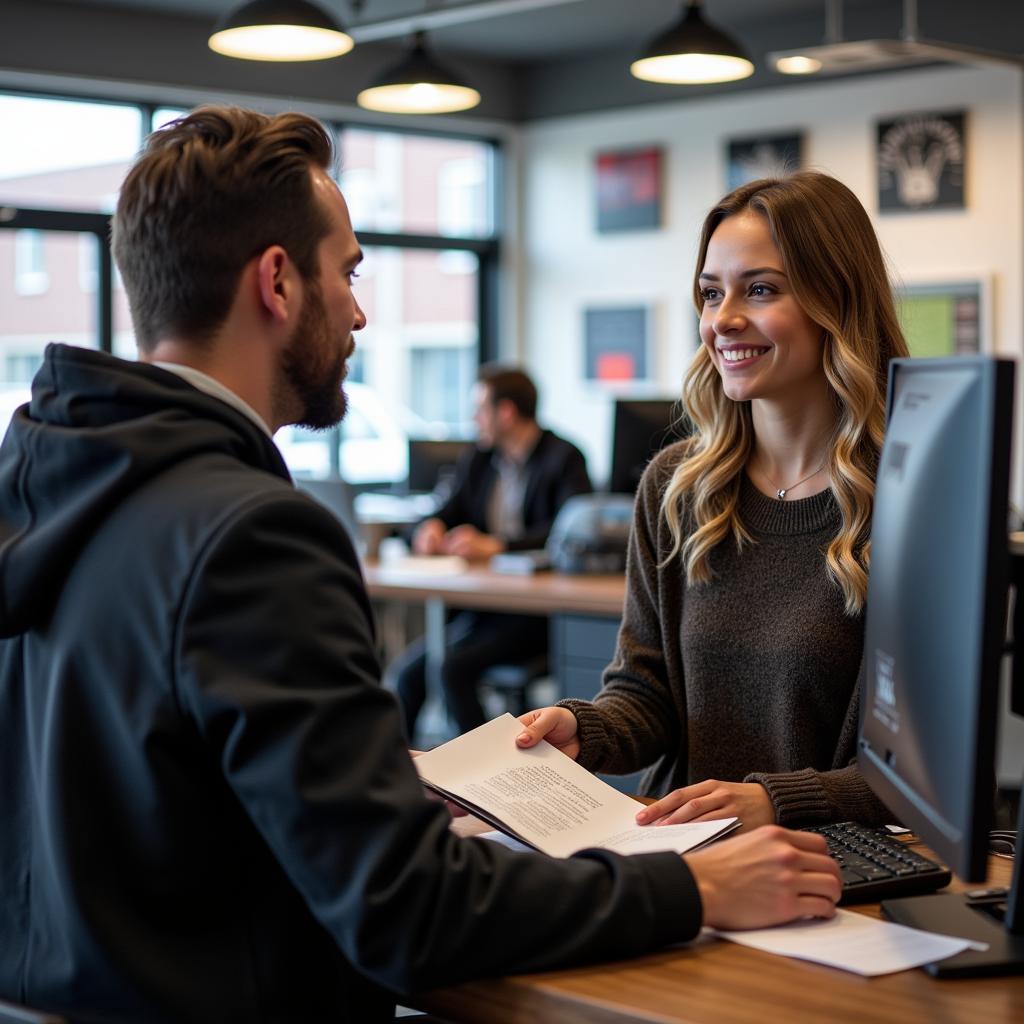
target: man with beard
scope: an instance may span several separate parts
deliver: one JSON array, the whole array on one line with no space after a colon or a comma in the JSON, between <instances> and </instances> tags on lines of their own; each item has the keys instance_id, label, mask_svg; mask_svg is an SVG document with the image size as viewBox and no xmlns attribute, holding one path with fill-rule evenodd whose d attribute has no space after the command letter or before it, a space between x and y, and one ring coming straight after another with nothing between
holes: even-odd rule
<instances>
[{"instance_id":1,"label":"man with beard","mask_svg":"<svg viewBox=\"0 0 1024 1024\"><path fill-rule=\"evenodd\" d=\"M501 552L543 548L560 509L571 497L592 491L583 453L569 441L540 426L536 417L538 390L528 375L517 368L488 363L480 368L474 395L474 419L477 429L477 445L460 460L448 498L432 516L419 523L412 536L413 551L423 555L446 554L484 561ZM486 718L477 687L485 669L497 664L525 665L546 660L548 652L548 620L544 616L463 610L445 628L445 656L438 670L449 715L460 734L483 724ZM427 695L427 658L425 641L421 638L400 654L390 669L402 707L408 736L414 739L417 720Z\"/></svg>"},{"instance_id":2,"label":"man with beard","mask_svg":"<svg viewBox=\"0 0 1024 1024\"><path fill-rule=\"evenodd\" d=\"M0 449L0 730L0 995L92 1022L381 1021L391 1018L395 993L487 975L625 956L694 936L702 922L742 928L833 911L838 876L819 839L768 828L683 858L667 853L625 858L594 850L562 862L452 835L445 805L425 798L405 746L397 703L380 685L371 614L351 542L335 518L294 488L270 433L288 422L324 426L343 415L343 368L365 319L350 289L360 255L343 198L327 174L332 146L322 127L309 117L206 107L155 134L124 181L112 241L132 309L141 362L53 344Z\"/></svg>"}]
</instances>

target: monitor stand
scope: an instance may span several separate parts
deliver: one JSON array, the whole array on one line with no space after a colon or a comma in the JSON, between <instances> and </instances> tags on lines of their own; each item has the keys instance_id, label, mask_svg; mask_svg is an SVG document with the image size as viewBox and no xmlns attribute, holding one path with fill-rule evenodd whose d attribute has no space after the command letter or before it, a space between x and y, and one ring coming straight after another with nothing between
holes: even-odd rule
<instances>
[{"instance_id":1,"label":"monitor stand","mask_svg":"<svg viewBox=\"0 0 1024 1024\"><path fill-rule=\"evenodd\" d=\"M1005 912L1001 921L990 913L993 903L992 890L979 889L961 893L947 893L885 901L881 905L882 912L890 921L930 932L964 938L988 944L987 951L969 949L952 957L927 965L924 970L938 978L971 977L1024 974L1024 882L1022 876L1024 829L1024 792L1022 794L1011 886L1005 898Z\"/></svg>"}]
</instances>

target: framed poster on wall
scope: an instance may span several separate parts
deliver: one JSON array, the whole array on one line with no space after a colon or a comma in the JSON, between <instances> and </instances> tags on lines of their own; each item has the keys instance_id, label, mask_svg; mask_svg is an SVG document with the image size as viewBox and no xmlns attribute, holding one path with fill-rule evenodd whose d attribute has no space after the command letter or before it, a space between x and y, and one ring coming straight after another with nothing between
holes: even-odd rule
<instances>
[{"instance_id":1,"label":"framed poster on wall","mask_svg":"<svg viewBox=\"0 0 1024 1024\"><path fill-rule=\"evenodd\" d=\"M650 309L645 306L624 306L607 308L588 308L584 310L584 376L585 380L609 384L624 384L647 381L650 374L649 346L650 338Z\"/></svg>"},{"instance_id":2,"label":"framed poster on wall","mask_svg":"<svg viewBox=\"0 0 1024 1024\"><path fill-rule=\"evenodd\" d=\"M878 199L880 212L922 212L941 209L962 209L965 205L964 172L966 153L964 111L957 112L912 114L877 124L877 153Z\"/></svg>"},{"instance_id":3,"label":"framed poster on wall","mask_svg":"<svg viewBox=\"0 0 1024 1024\"><path fill-rule=\"evenodd\" d=\"M663 152L658 146L632 150L598 153L595 159L596 187L596 217L597 231L601 233L656 228L661 226Z\"/></svg>"},{"instance_id":4,"label":"framed poster on wall","mask_svg":"<svg viewBox=\"0 0 1024 1024\"><path fill-rule=\"evenodd\" d=\"M780 177L798 170L802 167L803 137L798 133L791 133L732 140L727 141L726 165L727 175L727 190L732 190L751 181L767 177Z\"/></svg>"},{"instance_id":5,"label":"framed poster on wall","mask_svg":"<svg viewBox=\"0 0 1024 1024\"><path fill-rule=\"evenodd\" d=\"M992 351L994 347L991 335L990 304L990 289L987 276L966 276L962 279L907 284L895 289L898 316L912 356L947 356Z\"/></svg>"}]
</instances>

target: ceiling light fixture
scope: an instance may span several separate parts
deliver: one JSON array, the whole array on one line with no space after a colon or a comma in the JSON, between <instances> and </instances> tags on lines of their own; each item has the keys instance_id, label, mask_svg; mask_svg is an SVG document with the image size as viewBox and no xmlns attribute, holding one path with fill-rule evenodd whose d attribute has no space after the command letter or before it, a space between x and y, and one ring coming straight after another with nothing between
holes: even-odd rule
<instances>
[{"instance_id":1,"label":"ceiling light fixture","mask_svg":"<svg viewBox=\"0 0 1024 1024\"><path fill-rule=\"evenodd\" d=\"M437 63L426 49L424 31L418 31L415 35L413 48L403 59L379 75L370 86L358 93L357 102L361 107L378 112L416 114L448 113L470 109L480 103L480 93L451 71Z\"/></svg>"},{"instance_id":2,"label":"ceiling light fixture","mask_svg":"<svg viewBox=\"0 0 1024 1024\"><path fill-rule=\"evenodd\" d=\"M352 50L353 40L331 14L309 0L250 0L227 14L216 26L208 41L209 48L223 55L243 59L280 62L320 60L340 56Z\"/></svg>"},{"instance_id":3,"label":"ceiling light fixture","mask_svg":"<svg viewBox=\"0 0 1024 1024\"><path fill-rule=\"evenodd\" d=\"M816 58L802 54L779 57L775 62L775 68L781 73L792 75L814 74L821 70L822 62Z\"/></svg>"},{"instance_id":4,"label":"ceiling light fixture","mask_svg":"<svg viewBox=\"0 0 1024 1024\"><path fill-rule=\"evenodd\" d=\"M937 62L950 62L964 64L1008 64L1020 68L1024 63L1017 54L993 51L952 43L923 39L918 35L917 0L903 0L903 24L899 38L844 41L842 37L842 0L825 0L826 30L823 44L767 54L767 63L783 74L819 73L823 75L886 70Z\"/></svg>"},{"instance_id":5,"label":"ceiling light fixture","mask_svg":"<svg viewBox=\"0 0 1024 1024\"><path fill-rule=\"evenodd\" d=\"M683 15L675 25L654 39L630 68L634 76L647 81L675 84L706 84L740 80L754 73L754 65L742 47L732 38L703 19L700 10L700 0L689 0Z\"/></svg>"}]
</instances>

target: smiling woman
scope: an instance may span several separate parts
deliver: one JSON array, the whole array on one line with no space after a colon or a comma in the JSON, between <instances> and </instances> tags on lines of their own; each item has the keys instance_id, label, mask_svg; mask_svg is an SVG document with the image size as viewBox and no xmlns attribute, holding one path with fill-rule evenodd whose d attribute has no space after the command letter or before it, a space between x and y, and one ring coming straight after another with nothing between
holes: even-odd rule
<instances>
[{"instance_id":1,"label":"smiling woman","mask_svg":"<svg viewBox=\"0 0 1024 1024\"><path fill-rule=\"evenodd\" d=\"M662 798L637 815L644 822L678 822L738 815L747 828L772 821L797 827L847 819L876 823L892 819L856 770L855 752L871 506L884 420L884 389L889 358L905 354L881 252L866 212L850 191L834 178L807 172L753 182L729 194L708 213L701 236L694 286L702 342L685 380L683 401L696 433L658 455L641 481L630 545L627 600L615 658L605 673L603 690L592 703L572 700L524 716L523 747L546 735L592 770L624 774L648 766L643 792Z\"/></svg>"}]
</instances>

